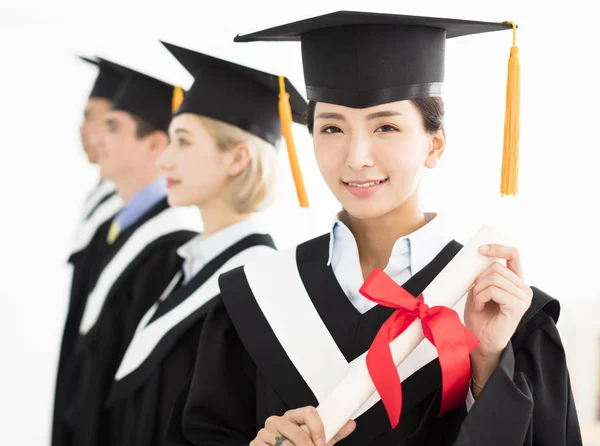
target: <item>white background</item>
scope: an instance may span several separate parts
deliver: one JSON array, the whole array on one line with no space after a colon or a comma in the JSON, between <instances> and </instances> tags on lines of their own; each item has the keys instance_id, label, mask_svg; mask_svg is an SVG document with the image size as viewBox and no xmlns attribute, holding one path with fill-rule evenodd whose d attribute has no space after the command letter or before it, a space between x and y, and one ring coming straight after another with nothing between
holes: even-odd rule
<instances>
[{"instance_id":1,"label":"white background","mask_svg":"<svg viewBox=\"0 0 600 446\"><path fill-rule=\"evenodd\" d=\"M83 197L96 181L96 170L87 165L80 149L77 125L97 71L74 58L75 53L98 54L189 88L192 79L158 43L158 38L289 77L304 92L299 43L233 44L234 35L342 9L499 21L514 20L521 26L518 35L522 68L521 192L519 198L498 200L507 60L512 37L509 31L452 40L447 45L446 89L448 148L441 166L430 173L422 188L428 209L453 214L457 239L463 241L484 221L499 223L522 250L528 281L562 300L563 312L559 326L567 348L582 424L589 425L597 413L600 340L598 317L600 294L595 286L599 262L598 210L600 146L598 142L600 59L593 2L512 1L492 2L470 1L340 1L310 2L268 1L116 0L97 2L78 0L0 0L0 139L1 147L0 198L0 445L43 445L48 444L53 382L66 306L68 270L64 263ZM338 206L319 177L307 131L296 128L296 140L312 206L308 211L298 209L284 149L280 157L281 171L277 202L265 216L282 247L324 232Z\"/></svg>"}]
</instances>

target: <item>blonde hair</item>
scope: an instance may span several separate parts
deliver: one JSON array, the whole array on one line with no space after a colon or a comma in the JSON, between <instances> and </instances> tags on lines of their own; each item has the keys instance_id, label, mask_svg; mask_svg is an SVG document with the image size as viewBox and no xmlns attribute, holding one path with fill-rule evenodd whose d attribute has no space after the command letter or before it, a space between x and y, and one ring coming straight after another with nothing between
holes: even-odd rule
<instances>
[{"instance_id":1,"label":"blonde hair","mask_svg":"<svg viewBox=\"0 0 600 446\"><path fill-rule=\"evenodd\" d=\"M198 116L209 134L213 138L218 149L222 151L228 151L242 143L247 144L252 154L247 168L239 175L235 179L226 192L226 198L236 211L240 213L249 213L261 210L269 204L272 198L275 183L276 163L276 151L274 146L260 138L235 126L203 116Z\"/></svg>"}]
</instances>

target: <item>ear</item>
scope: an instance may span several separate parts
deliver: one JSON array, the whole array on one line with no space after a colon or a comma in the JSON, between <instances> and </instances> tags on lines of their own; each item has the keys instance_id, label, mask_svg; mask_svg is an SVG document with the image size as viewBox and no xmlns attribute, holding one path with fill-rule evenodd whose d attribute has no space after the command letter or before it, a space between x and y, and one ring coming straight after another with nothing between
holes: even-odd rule
<instances>
[{"instance_id":1,"label":"ear","mask_svg":"<svg viewBox=\"0 0 600 446\"><path fill-rule=\"evenodd\" d=\"M246 170L250 163L252 157L252 153L251 149L247 143L243 142L235 146L231 151L232 158L227 172L229 176L236 177Z\"/></svg>"},{"instance_id":2,"label":"ear","mask_svg":"<svg viewBox=\"0 0 600 446\"><path fill-rule=\"evenodd\" d=\"M444 152L446 145L446 137L445 128L441 127L443 128L429 135L430 140L429 151L427 157L425 161L425 167L432 169L436 167Z\"/></svg>"},{"instance_id":3,"label":"ear","mask_svg":"<svg viewBox=\"0 0 600 446\"><path fill-rule=\"evenodd\" d=\"M168 146L169 140L167 135L165 132L157 130L148 135L149 141L149 152L152 159L156 161L160 156L164 150Z\"/></svg>"}]
</instances>

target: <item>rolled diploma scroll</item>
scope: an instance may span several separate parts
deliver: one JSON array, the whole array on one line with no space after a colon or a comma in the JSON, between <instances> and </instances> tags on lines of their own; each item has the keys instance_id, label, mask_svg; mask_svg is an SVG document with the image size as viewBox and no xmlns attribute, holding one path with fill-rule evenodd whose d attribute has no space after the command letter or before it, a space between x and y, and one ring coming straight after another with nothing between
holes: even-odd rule
<instances>
[{"instance_id":1,"label":"rolled diploma scroll","mask_svg":"<svg viewBox=\"0 0 600 446\"><path fill-rule=\"evenodd\" d=\"M460 251L423 292L425 303L431 307L442 305L453 308L468 291L478 276L482 272L497 259L483 256L478 251L479 247L486 244L507 244L505 238L490 225L484 225ZM367 368L366 353L352 363L345 377L336 387L324 402L320 404L317 408L324 425L327 443L351 419L355 418L369 408L368 404L370 399L375 397L376 390ZM396 366L402 363L424 339L421 322L417 319L397 338L390 343L391 352Z\"/></svg>"}]
</instances>

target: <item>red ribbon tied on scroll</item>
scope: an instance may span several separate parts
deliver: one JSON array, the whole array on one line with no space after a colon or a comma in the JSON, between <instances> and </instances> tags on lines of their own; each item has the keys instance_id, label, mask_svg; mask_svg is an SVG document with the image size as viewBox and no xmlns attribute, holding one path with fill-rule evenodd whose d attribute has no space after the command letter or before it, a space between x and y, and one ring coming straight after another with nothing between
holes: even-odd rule
<instances>
[{"instance_id":1,"label":"red ribbon tied on scroll","mask_svg":"<svg viewBox=\"0 0 600 446\"><path fill-rule=\"evenodd\" d=\"M478 339L463 325L457 313L448 307L438 306L430 308L426 305L422 293L417 299L396 283L382 270L376 269L366 280L360 290L362 295L378 304L397 309L385 322L377 334L366 356L366 361L369 373L389 416L393 429L399 424L402 406L402 392L401 381L391 353L389 344L411 325L416 319L420 319L424 335L437 349L442 378L442 400L440 411L441 415L464 404L467 395L470 379L470 354L479 343Z\"/></svg>"}]
</instances>

